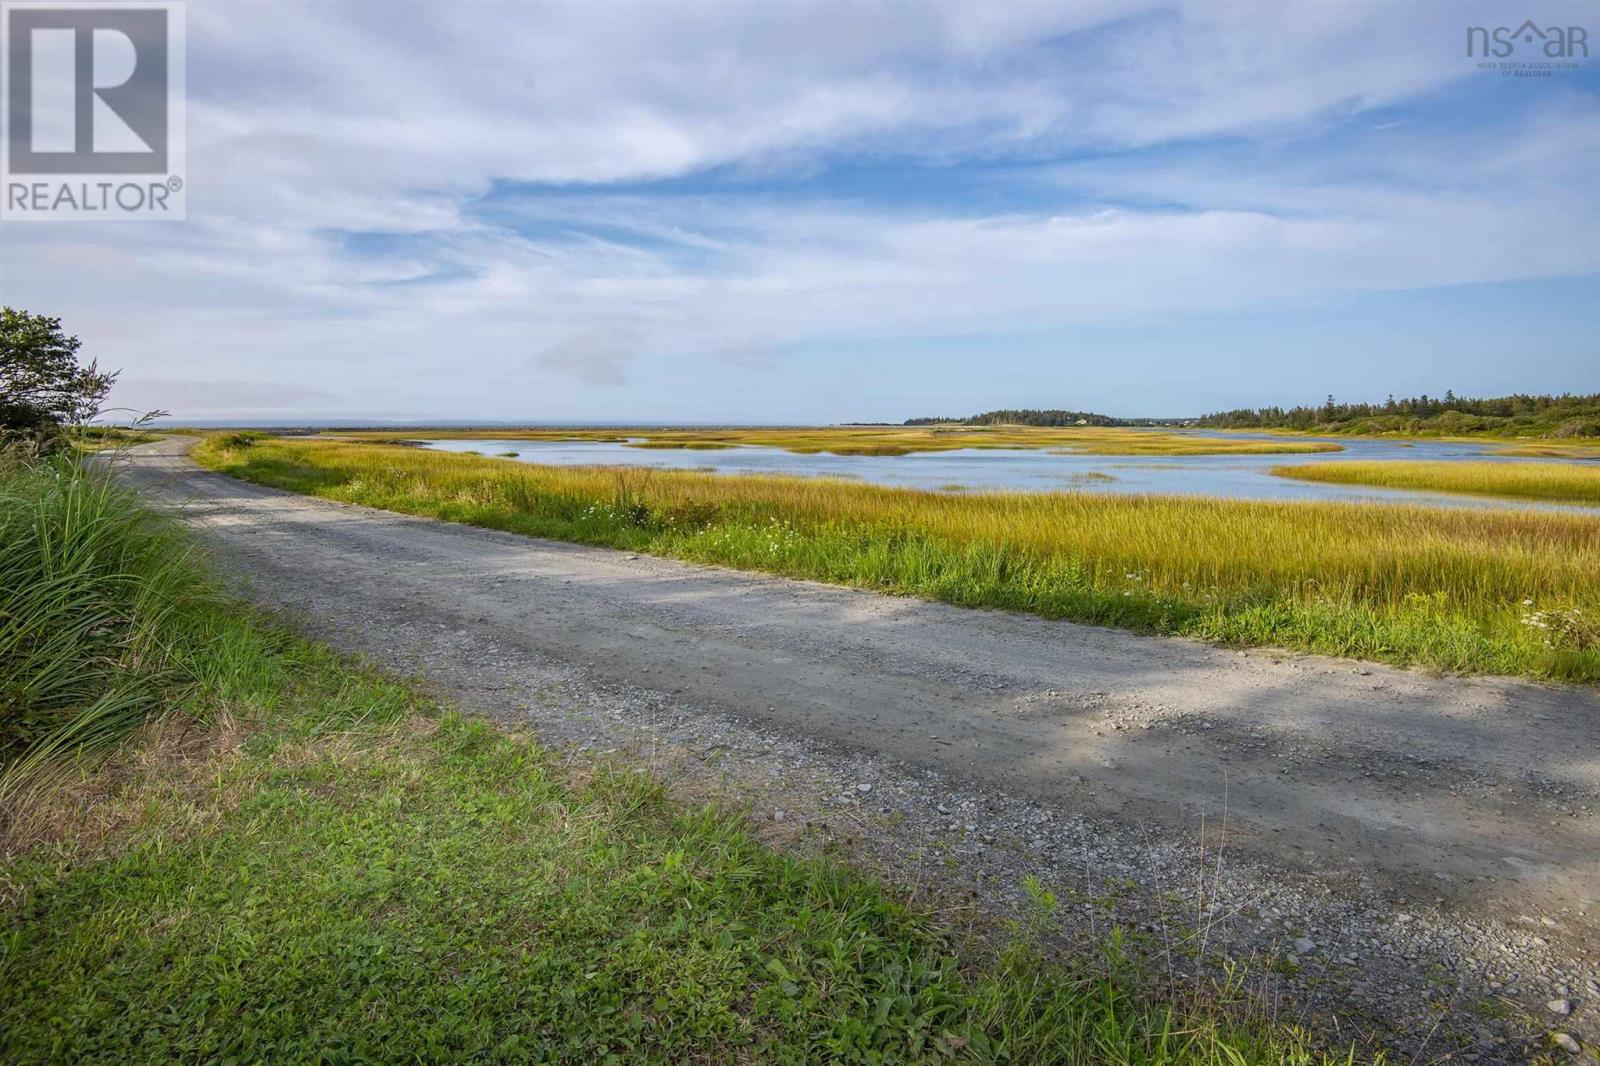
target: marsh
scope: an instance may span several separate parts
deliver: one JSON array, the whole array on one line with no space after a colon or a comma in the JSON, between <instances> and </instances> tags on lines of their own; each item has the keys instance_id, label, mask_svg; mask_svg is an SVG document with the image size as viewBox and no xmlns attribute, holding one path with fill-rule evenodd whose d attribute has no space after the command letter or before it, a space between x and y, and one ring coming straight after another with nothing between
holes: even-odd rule
<instances>
[{"instance_id":1,"label":"marsh","mask_svg":"<svg viewBox=\"0 0 1600 1066\"><path fill-rule=\"evenodd\" d=\"M1121 495L1158 493L1260 500L1388 500L1471 507L1543 507L1600 513L1600 508L1348 483L1314 482L1273 475L1273 469L1347 460L1527 463L1540 457L1506 455L1507 441L1465 442L1344 438L1337 442L1341 450L1295 454L1100 454L1071 451L1066 448L974 447L885 455L797 452L773 445L662 447L651 440L625 432L611 439L432 439L419 442L428 449L446 452L517 452L518 462L554 466L613 466L726 473L846 478L889 487L943 490L957 484L965 491L1076 491ZM1183 437L1230 443L1245 441L1295 443L1270 435L1191 433ZM1575 452L1569 462L1586 467L1600 466L1600 451Z\"/></svg>"}]
</instances>

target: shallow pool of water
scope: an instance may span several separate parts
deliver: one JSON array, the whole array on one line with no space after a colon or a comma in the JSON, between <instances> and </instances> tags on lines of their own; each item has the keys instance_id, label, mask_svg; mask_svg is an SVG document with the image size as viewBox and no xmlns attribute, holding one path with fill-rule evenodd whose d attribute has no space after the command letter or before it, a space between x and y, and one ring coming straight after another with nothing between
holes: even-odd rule
<instances>
[{"instance_id":1,"label":"shallow pool of water","mask_svg":"<svg viewBox=\"0 0 1600 1066\"><path fill-rule=\"evenodd\" d=\"M1102 456L1059 453L1041 449L969 449L890 456L801 455L770 447L745 445L719 450L638 449L619 442L498 440L433 440L419 443L436 451L483 453L518 452L517 461L558 466L594 465L772 475L837 477L888 486L947 491L1079 491L1116 494L1163 493L1273 500L1353 499L1422 502L1450 506L1546 509L1600 514L1600 508L1302 481L1272 476L1271 467L1343 460L1486 460L1508 462L1555 461L1493 455L1491 449L1508 446L1506 441L1471 443L1337 439L1344 451L1306 454L1180 456Z\"/></svg>"}]
</instances>

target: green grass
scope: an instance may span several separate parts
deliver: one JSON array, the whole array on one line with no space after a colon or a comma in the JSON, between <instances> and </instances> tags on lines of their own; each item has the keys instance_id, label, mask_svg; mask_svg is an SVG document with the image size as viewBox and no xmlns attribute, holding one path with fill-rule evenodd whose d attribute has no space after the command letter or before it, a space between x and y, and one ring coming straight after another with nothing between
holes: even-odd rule
<instances>
[{"instance_id":1,"label":"green grass","mask_svg":"<svg viewBox=\"0 0 1600 1066\"><path fill-rule=\"evenodd\" d=\"M201 463L242 478L324 497L524 533L921 596L966 606L1006 608L1147 632L1182 634L1234 645L1264 645L1463 671L1600 682L1600 640L1588 625L1537 625L1539 618L1600 618L1600 519L1577 515L1378 504L1277 502L1071 493L1029 494L916 492L839 481L497 464L436 452L311 440L273 440L238 449L213 438L195 450Z\"/></svg>"},{"instance_id":2,"label":"green grass","mask_svg":"<svg viewBox=\"0 0 1600 1066\"><path fill-rule=\"evenodd\" d=\"M58 771L0 800L0 1057L6 1063L561 1061L1313 1063L1326 1061L1295 1028L1273 1024L1258 1001L1193 990L1172 994L1110 946L1101 959L1045 959L1039 947L1053 901L1038 887L1032 923L990 954L836 861L782 854L754 839L738 811L676 801L654 777L627 763L579 763L482 722L442 714L420 691L349 664L223 598L189 539L95 473L64 460L6 466L0 508L8 539L32 537L25 582L6 587L6 637L27 653L4 656L4 726L11 766L75 713L92 717L97 690L129 685L140 693L139 715L118 719L122 745L49 748ZM63 644L18 641L18 618L99 619ZM67 699L37 703L29 684L87 669ZM129 648L154 658L129 672Z\"/></svg>"},{"instance_id":3,"label":"green grass","mask_svg":"<svg viewBox=\"0 0 1600 1066\"><path fill-rule=\"evenodd\" d=\"M1470 461L1387 461L1332 461L1303 466L1278 466L1271 471L1278 476L1316 482L1369 485L1378 487L1471 494L1508 498L1600 505L1600 464Z\"/></svg>"},{"instance_id":4,"label":"green grass","mask_svg":"<svg viewBox=\"0 0 1600 1066\"><path fill-rule=\"evenodd\" d=\"M828 860L788 858L756 842L732 813L676 804L650 776L607 764L574 771L532 743L462 719L391 721L399 706L387 701L357 725L314 714L306 723L277 723L183 766L161 759L81 821L117 823L110 837L38 844L7 870L0 1054L7 1062L328 1061L719 1061L1318 1062L1299 1033L1247 1019L1232 1021L1215 1002L1163 999L1116 957L1070 966L1047 962L1024 936L981 967L964 962L947 934L867 880Z\"/></svg>"},{"instance_id":5,"label":"green grass","mask_svg":"<svg viewBox=\"0 0 1600 1066\"><path fill-rule=\"evenodd\" d=\"M138 429L99 425L76 426L67 432L67 438L75 449L89 453L151 442L159 439L160 434Z\"/></svg>"}]
</instances>

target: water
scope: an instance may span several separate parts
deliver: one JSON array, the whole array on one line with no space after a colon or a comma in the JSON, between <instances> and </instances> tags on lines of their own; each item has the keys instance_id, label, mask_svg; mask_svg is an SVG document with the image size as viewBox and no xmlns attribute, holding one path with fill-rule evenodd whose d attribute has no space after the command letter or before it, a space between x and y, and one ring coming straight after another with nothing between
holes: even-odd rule
<instances>
[{"instance_id":1,"label":"water","mask_svg":"<svg viewBox=\"0 0 1600 1066\"><path fill-rule=\"evenodd\" d=\"M1508 442L1470 443L1336 439L1344 451L1304 454L1179 456L1107 456L1060 454L1040 449L965 449L894 456L801 455L770 447L745 445L708 451L633 448L619 442L505 440L434 440L421 443L433 450L491 455L514 450L521 462L560 466L593 465L705 471L723 473L837 477L888 486L945 491L1082 491L1113 494L1163 493L1268 500L1383 500L1485 508L1529 508L1600 514L1600 508L1360 486L1307 482L1270 475L1271 467L1341 460L1485 460L1505 462L1555 461L1493 455L1489 451ZM1254 435L1228 434L1231 439ZM1597 459L1573 459L1583 464Z\"/></svg>"}]
</instances>

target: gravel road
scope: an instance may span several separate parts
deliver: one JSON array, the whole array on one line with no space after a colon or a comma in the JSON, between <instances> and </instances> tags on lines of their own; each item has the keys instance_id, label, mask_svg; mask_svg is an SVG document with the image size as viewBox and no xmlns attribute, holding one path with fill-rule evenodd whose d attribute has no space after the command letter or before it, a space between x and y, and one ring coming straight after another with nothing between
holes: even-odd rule
<instances>
[{"instance_id":1,"label":"gravel road","mask_svg":"<svg viewBox=\"0 0 1600 1066\"><path fill-rule=\"evenodd\" d=\"M552 743L646 759L687 788L747 802L777 841L838 848L933 901L970 895L982 911L1010 913L1029 873L1063 896L1063 939L1087 942L1119 922L1179 981L1229 955L1257 959L1269 1008L1345 1039L1370 1039L1418 1061L1514 1061L1573 1042L1600 1036L1600 693L1503 678L1463 679L1301 654L1226 649L999 612L972 610L487 531L295 496L198 470L169 439L119 459L127 479L198 524L249 593L335 645L425 680L469 710L532 727Z\"/></svg>"}]
</instances>

